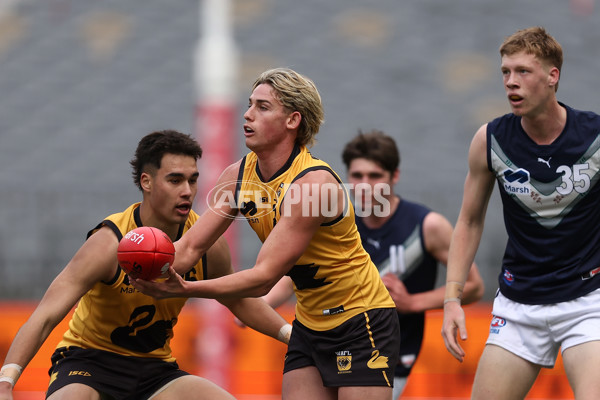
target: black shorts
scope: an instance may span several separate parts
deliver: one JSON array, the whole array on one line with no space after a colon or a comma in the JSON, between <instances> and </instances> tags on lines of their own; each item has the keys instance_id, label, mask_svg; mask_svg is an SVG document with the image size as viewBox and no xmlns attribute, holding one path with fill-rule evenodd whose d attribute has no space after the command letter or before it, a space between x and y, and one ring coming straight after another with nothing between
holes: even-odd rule
<instances>
[{"instance_id":1,"label":"black shorts","mask_svg":"<svg viewBox=\"0 0 600 400\"><path fill-rule=\"evenodd\" d=\"M309 366L315 366L319 371L325 387L355 386L393 386L394 371L398 358L400 342L400 329L396 310L392 308L382 308L367 311L353 317L336 328L326 331L320 331L310 330L295 319L284 366L284 373L297 369Z\"/></svg>"},{"instance_id":2,"label":"black shorts","mask_svg":"<svg viewBox=\"0 0 600 400\"><path fill-rule=\"evenodd\" d=\"M189 374L184 371L180 370L176 362L166 362L159 359L123 356L115 353L99 350L74 347L64 347L55 350L51 358L52 366L49 371L50 381L46 397L68 384L78 383L90 386L100 393L102 399L127 400L134 400L147 399L170 381Z\"/></svg>"}]
</instances>

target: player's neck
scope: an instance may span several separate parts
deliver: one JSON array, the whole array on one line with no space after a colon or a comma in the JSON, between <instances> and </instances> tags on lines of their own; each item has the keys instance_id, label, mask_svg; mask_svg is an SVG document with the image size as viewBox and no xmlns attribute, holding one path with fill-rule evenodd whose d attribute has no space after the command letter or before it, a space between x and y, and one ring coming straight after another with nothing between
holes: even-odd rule
<instances>
[{"instance_id":1,"label":"player's neck","mask_svg":"<svg viewBox=\"0 0 600 400\"><path fill-rule=\"evenodd\" d=\"M522 116L521 124L525 132L533 141L539 145L548 145L558 138L564 129L567 117L566 109L557 102L555 100L548 108L545 112L534 116Z\"/></svg>"},{"instance_id":2,"label":"player's neck","mask_svg":"<svg viewBox=\"0 0 600 400\"><path fill-rule=\"evenodd\" d=\"M370 215L361 218L364 224L370 229L376 229L380 228L388 221L389 221L394 214L401 200L399 196L395 195L391 195L388 199L390 207L389 208L389 213L385 213L382 215L378 213L371 212Z\"/></svg>"},{"instance_id":3,"label":"player's neck","mask_svg":"<svg viewBox=\"0 0 600 400\"><path fill-rule=\"evenodd\" d=\"M167 224L162 220L156 217L156 214L154 214L148 205L143 202L140 205L140 219L144 227L145 226L154 227L159 229L166 233L171 239L171 240L175 240L179 231L179 225L175 224Z\"/></svg>"},{"instance_id":4,"label":"player's neck","mask_svg":"<svg viewBox=\"0 0 600 400\"><path fill-rule=\"evenodd\" d=\"M275 150L272 149L264 151L256 152L258 160L258 167L263 178L268 180L284 166L293 152L294 147L293 142L291 146L281 146Z\"/></svg>"}]
</instances>

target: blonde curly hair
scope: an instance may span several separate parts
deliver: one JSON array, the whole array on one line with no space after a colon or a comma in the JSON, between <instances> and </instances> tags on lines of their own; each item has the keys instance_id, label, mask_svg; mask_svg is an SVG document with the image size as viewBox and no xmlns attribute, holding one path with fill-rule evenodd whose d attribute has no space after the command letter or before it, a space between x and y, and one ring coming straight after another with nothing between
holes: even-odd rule
<instances>
[{"instance_id":1,"label":"blonde curly hair","mask_svg":"<svg viewBox=\"0 0 600 400\"><path fill-rule=\"evenodd\" d=\"M292 111L298 111L301 116L301 120L297 136L295 142L299 145L312 146L315 141L315 137L324 121L324 112L320 95L313 81L291 69L287 68L276 68L265 71L257 78L252 87L252 91L262 84L267 84L271 86L275 92L276 98L280 101L283 106Z\"/></svg>"}]
</instances>

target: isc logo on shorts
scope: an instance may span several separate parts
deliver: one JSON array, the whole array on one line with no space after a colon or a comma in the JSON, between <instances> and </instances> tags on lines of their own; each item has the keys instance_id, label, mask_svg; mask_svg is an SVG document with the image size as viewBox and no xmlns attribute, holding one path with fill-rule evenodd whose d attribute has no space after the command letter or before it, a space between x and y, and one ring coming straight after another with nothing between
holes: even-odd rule
<instances>
[{"instance_id":1,"label":"isc logo on shorts","mask_svg":"<svg viewBox=\"0 0 600 400\"><path fill-rule=\"evenodd\" d=\"M502 318L494 316L491 322L490 327L490 333L495 333L495 334L499 333L500 328L501 328L506 325L506 320Z\"/></svg>"},{"instance_id":2,"label":"isc logo on shorts","mask_svg":"<svg viewBox=\"0 0 600 400\"><path fill-rule=\"evenodd\" d=\"M338 374L347 373L351 373L351 366L352 356L350 352L348 351L338 351L340 352L336 352L337 357L336 362L337 362Z\"/></svg>"},{"instance_id":3,"label":"isc logo on shorts","mask_svg":"<svg viewBox=\"0 0 600 400\"><path fill-rule=\"evenodd\" d=\"M85 376L87 377L92 375L89 372L85 371L70 371L68 375L70 376L74 375Z\"/></svg>"}]
</instances>

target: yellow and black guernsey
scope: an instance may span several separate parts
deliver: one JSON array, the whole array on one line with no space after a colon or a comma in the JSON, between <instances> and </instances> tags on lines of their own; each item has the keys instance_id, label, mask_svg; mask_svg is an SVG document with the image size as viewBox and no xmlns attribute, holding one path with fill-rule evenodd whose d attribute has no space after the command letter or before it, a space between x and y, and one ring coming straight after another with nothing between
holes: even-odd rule
<instances>
[{"instance_id":1,"label":"yellow and black guernsey","mask_svg":"<svg viewBox=\"0 0 600 400\"><path fill-rule=\"evenodd\" d=\"M186 300L185 298L172 298L158 300L139 292L130 285L128 277L122 269L118 266L116 274L110 282L99 282L81 298L69 323L69 327L57 347L74 346L89 349L97 349L116 353L127 356L147 357L161 359L165 361L175 361L170 348L170 340L173 336L173 328L177 322L178 316ZM109 227L115 234L119 240L129 231L143 225L139 216L139 202L132 205L123 212L110 215L87 234L88 238L103 226ZM191 281L200 280L206 278L206 260L205 257L183 277ZM185 223L180 226L178 238L190 228L199 216L192 211Z\"/></svg>"},{"instance_id":2,"label":"yellow and black guernsey","mask_svg":"<svg viewBox=\"0 0 600 400\"><path fill-rule=\"evenodd\" d=\"M363 247L355 223L354 210L347 193L344 189L345 209L335 219L320 226L304 253L287 274L293 281L297 299L296 319L310 329L321 331L330 330L352 317L368 310L379 308L395 308L394 303L380 278L378 271ZM341 185L341 180L328 164L316 158L304 147L296 147L284 166L272 177L264 179L259 172L256 153L251 152L243 158L240 168L235 197L238 207L263 243L289 205L298 201L304 188L296 184L297 180L313 170L325 170L331 173ZM307 196L303 196L302 213L329 212L327 204L318 204ZM339 185L329 188L321 186L320 190L331 190L332 195L338 193Z\"/></svg>"}]
</instances>

